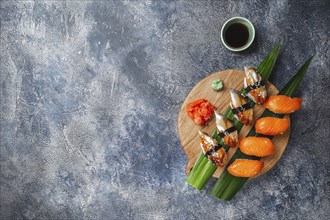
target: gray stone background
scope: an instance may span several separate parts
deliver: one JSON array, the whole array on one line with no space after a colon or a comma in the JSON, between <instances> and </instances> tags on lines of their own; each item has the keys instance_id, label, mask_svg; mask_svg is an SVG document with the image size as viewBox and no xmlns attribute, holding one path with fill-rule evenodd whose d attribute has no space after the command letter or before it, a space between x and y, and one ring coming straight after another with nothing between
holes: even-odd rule
<instances>
[{"instance_id":1,"label":"gray stone background","mask_svg":"<svg viewBox=\"0 0 330 220\"><path fill-rule=\"evenodd\" d=\"M1 21L1 122L1 210L0 219L329 219L330 164L329 153L329 111L329 68L330 4L328 0L280 1L188 1L135 1L131 0L113 1L2 1L0 9ZM187 160L181 148L177 134L177 121L178 111L187 94L198 81L215 71L231 68L241 68L245 65L256 66L278 41L282 41L282 48L271 81L280 89L311 54L316 54L297 95L304 100L302 109L292 115L292 133L287 149L276 167L264 176L249 181L231 202L225 202L214 199L209 193L216 179L211 180L200 193L186 184L184 170ZM220 42L219 31L224 21L233 16L245 16L254 23L256 30L256 39L252 47L242 53L233 53L225 49Z\"/></svg>"}]
</instances>

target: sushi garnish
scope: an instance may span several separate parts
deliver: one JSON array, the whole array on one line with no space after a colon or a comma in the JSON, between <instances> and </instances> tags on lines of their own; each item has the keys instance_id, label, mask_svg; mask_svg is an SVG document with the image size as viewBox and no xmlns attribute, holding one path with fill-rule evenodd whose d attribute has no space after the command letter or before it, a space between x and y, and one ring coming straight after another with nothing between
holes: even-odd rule
<instances>
[{"instance_id":1,"label":"sushi garnish","mask_svg":"<svg viewBox=\"0 0 330 220\"><path fill-rule=\"evenodd\" d=\"M226 152L222 146L218 144L216 140L207 135L205 132L199 131L200 143L200 145L205 156L208 157L209 160L217 166L223 166L227 161L227 156Z\"/></svg>"},{"instance_id":2,"label":"sushi garnish","mask_svg":"<svg viewBox=\"0 0 330 220\"><path fill-rule=\"evenodd\" d=\"M213 105L207 100L202 98L203 99L198 99L186 105L186 111L188 115L196 124L201 125L206 124L209 119L211 118L213 110L217 108Z\"/></svg>"},{"instance_id":3,"label":"sushi garnish","mask_svg":"<svg viewBox=\"0 0 330 220\"><path fill-rule=\"evenodd\" d=\"M219 91L223 89L224 85L223 81L219 79L215 80L213 80L212 85L212 89L215 91Z\"/></svg>"},{"instance_id":4,"label":"sushi garnish","mask_svg":"<svg viewBox=\"0 0 330 220\"><path fill-rule=\"evenodd\" d=\"M236 116L234 117L245 125L252 125L253 121L253 109L251 105L247 99L240 94L240 92L234 89L231 89L230 91L231 101L230 106L234 115Z\"/></svg>"},{"instance_id":5,"label":"sushi garnish","mask_svg":"<svg viewBox=\"0 0 330 220\"><path fill-rule=\"evenodd\" d=\"M221 114L220 114L215 111L216 125L218 132L219 135L222 139L224 143L230 147L236 147L238 143L238 133L232 121L225 116Z\"/></svg>"},{"instance_id":6,"label":"sushi garnish","mask_svg":"<svg viewBox=\"0 0 330 220\"><path fill-rule=\"evenodd\" d=\"M289 119L285 118L280 118L268 117L264 117L257 120L255 125L255 129L257 133L267 135L273 135L282 134L289 128L290 124L290 123Z\"/></svg>"},{"instance_id":7,"label":"sushi garnish","mask_svg":"<svg viewBox=\"0 0 330 220\"><path fill-rule=\"evenodd\" d=\"M266 101L267 97L267 91L265 86L265 82L263 81L261 76L257 73L255 69L250 67L244 67L245 73L244 83L244 87L246 94L246 96L252 100L254 102L258 104L262 104Z\"/></svg>"},{"instance_id":8,"label":"sushi garnish","mask_svg":"<svg viewBox=\"0 0 330 220\"><path fill-rule=\"evenodd\" d=\"M248 155L253 156L262 157L266 156L271 155L274 153L274 146L271 139L265 137L261 137L249 136L251 137L246 137L240 140L239 145L240 150L245 154Z\"/></svg>"},{"instance_id":9,"label":"sushi garnish","mask_svg":"<svg viewBox=\"0 0 330 220\"><path fill-rule=\"evenodd\" d=\"M302 104L302 99L300 98L292 98L288 96L282 95L276 95L274 96L270 96L266 102L264 104L265 107L271 111L278 114L289 114L294 112L295 111L300 109Z\"/></svg>"},{"instance_id":10,"label":"sushi garnish","mask_svg":"<svg viewBox=\"0 0 330 220\"><path fill-rule=\"evenodd\" d=\"M228 167L228 172L232 175L238 177L254 177L260 173L264 165L264 162L257 160L237 159Z\"/></svg>"}]
</instances>

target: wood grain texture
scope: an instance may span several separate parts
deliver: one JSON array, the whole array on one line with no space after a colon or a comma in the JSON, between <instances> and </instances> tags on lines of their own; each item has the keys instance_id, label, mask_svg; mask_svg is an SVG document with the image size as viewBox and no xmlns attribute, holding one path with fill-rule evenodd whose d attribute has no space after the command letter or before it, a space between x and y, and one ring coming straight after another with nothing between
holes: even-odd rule
<instances>
[{"instance_id":1,"label":"wood grain texture","mask_svg":"<svg viewBox=\"0 0 330 220\"><path fill-rule=\"evenodd\" d=\"M178 118L178 133L182 147L188 158L188 163L186 167L186 173L189 174L191 168L194 164L201 152L201 149L199 145L198 130L202 130L210 135L216 126L214 117L205 125L197 125L187 115L185 108L188 103L200 98L205 98L217 107L217 111L224 114L229 106L230 100L229 89L234 88L240 90L243 86L244 72L241 70L225 70L214 73L201 80L191 91L183 103L180 110ZM278 161L281 157L287 145L289 139L290 127L284 134L275 136L273 139L273 143L275 147L275 153L272 155L260 159L266 163L260 175L264 174L272 168ZM224 89L219 92L213 91L211 86L212 80L221 79L224 83ZM255 105L254 110L254 121L259 118L262 113L265 109L262 105ZM267 86L268 95L273 95L278 93L278 89L268 81ZM244 126L238 135L240 139L246 136L251 128L250 126ZM217 169L213 176L218 178L224 170L225 166ZM227 153L229 158L230 159L237 149L238 148L230 148ZM288 118L290 116L284 116Z\"/></svg>"}]
</instances>

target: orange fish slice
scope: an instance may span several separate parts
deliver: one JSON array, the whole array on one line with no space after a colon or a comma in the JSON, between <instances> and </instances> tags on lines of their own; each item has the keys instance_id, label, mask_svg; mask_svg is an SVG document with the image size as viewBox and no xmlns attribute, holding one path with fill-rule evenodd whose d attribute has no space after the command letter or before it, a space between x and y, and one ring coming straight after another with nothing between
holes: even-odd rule
<instances>
[{"instance_id":1,"label":"orange fish slice","mask_svg":"<svg viewBox=\"0 0 330 220\"><path fill-rule=\"evenodd\" d=\"M274 153L274 147L271 139L263 137L259 137L252 136L244 138L239 142L239 147L242 152L247 155L262 157L266 156L271 155Z\"/></svg>"},{"instance_id":2,"label":"orange fish slice","mask_svg":"<svg viewBox=\"0 0 330 220\"><path fill-rule=\"evenodd\" d=\"M289 119L283 118L284 119L278 118L269 117L266 117L258 119L255 125L256 132L260 134L269 135L275 135L284 133L289 127L290 126L290 122Z\"/></svg>"},{"instance_id":3,"label":"orange fish slice","mask_svg":"<svg viewBox=\"0 0 330 220\"><path fill-rule=\"evenodd\" d=\"M302 104L302 99L300 98L292 98L288 96L282 95L278 95L274 96L270 96L266 102L264 104L265 107L271 111L275 113L282 114L289 114L294 112L295 111L300 109Z\"/></svg>"},{"instance_id":4,"label":"orange fish slice","mask_svg":"<svg viewBox=\"0 0 330 220\"><path fill-rule=\"evenodd\" d=\"M254 177L260 173L264 165L264 162L257 160L237 159L228 167L228 172L232 175L238 177Z\"/></svg>"}]
</instances>

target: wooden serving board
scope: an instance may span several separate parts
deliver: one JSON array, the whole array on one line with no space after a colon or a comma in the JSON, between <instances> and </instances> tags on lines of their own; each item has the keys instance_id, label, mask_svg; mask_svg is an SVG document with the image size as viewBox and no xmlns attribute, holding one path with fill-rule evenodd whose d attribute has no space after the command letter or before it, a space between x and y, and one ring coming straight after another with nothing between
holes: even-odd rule
<instances>
[{"instance_id":1,"label":"wooden serving board","mask_svg":"<svg viewBox=\"0 0 330 220\"><path fill-rule=\"evenodd\" d=\"M182 147L188 158L188 163L186 167L187 176L192 168L201 152L198 130L202 130L210 135L215 128L215 117L209 120L207 125L197 125L188 116L185 109L187 104L199 98L204 98L211 102L215 106L217 107L217 111L224 114L229 107L230 99L230 95L229 91L231 87L239 90L243 87L244 71L240 70L226 70L214 73L201 80L191 91L183 103L178 116L178 131L179 137ZM287 145L289 139L290 127L284 134L275 136L272 140L275 147L275 152L272 156L263 157L261 160L265 162L264 168L259 175L263 174L270 170L278 161L282 155ZM212 86L212 80L221 79L224 83L224 89L219 92L213 91ZM260 105L254 105L254 121L260 117L265 108ZM274 95L278 93L278 89L269 82L266 84L268 95ZM248 126L244 126L238 135L240 139L246 136L252 127ZM213 176L218 178L224 170L226 166L224 166L217 169ZM228 152L228 162L238 148L230 148ZM290 116L284 116L288 118Z\"/></svg>"}]
</instances>

